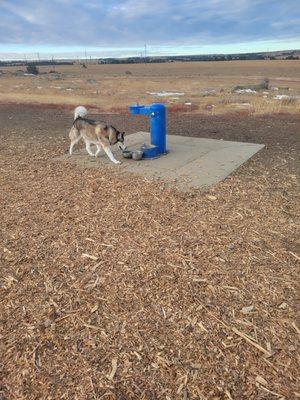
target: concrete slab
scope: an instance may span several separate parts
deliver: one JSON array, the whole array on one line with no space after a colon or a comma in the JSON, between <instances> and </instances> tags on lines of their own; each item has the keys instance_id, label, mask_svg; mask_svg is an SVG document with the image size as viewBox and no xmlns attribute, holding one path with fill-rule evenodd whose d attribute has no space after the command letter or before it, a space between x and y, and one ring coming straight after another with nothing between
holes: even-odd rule
<instances>
[{"instance_id":1,"label":"concrete slab","mask_svg":"<svg viewBox=\"0 0 300 400\"><path fill-rule=\"evenodd\" d=\"M128 171L148 178L161 179L167 182L176 181L176 184L183 189L211 186L221 181L265 146L261 144L258 144L189 137L172 135L167 138L169 154L156 159L136 161L129 159L124 159L118 149L113 149L116 158L122 161L121 165L114 166L124 172ZM68 158L73 161L82 164L86 167L98 167L102 163L113 165L103 153L98 159L88 156L84 150L79 153L74 153L72 157L66 155L60 158ZM145 132L139 132L129 135L126 139L126 144L129 149L139 149L143 143L149 143L149 133Z\"/></svg>"}]
</instances>

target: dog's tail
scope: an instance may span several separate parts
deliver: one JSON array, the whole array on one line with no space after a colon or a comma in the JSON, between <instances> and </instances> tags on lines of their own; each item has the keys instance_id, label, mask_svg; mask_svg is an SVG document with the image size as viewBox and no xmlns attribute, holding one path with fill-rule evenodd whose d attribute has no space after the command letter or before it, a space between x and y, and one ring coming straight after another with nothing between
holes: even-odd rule
<instances>
[{"instance_id":1,"label":"dog's tail","mask_svg":"<svg viewBox=\"0 0 300 400\"><path fill-rule=\"evenodd\" d=\"M79 106L75 108L74 113L74 120L76 120L76 118L81 117L85 117L88 113L87 109L83 106Z\"/></svg>"}]
</instances>

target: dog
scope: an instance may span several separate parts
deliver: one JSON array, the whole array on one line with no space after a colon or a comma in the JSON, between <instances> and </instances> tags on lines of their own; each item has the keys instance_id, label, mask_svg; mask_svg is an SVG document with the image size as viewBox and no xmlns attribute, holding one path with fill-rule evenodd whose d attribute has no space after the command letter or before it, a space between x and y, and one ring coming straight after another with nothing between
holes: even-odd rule
<instances>
[{"instance_id":1,"label":"dog","mask_svg":"<svg viewBox=\"0 0 300 400\"><path fill-rule=\"evenodd\" d=\"M74 121L69 133L69 137L71 142L69 152L72 156L74 145L82 139L84 140L88 154L97 157L101 151L102 147L109 159L115 164L120 164L120 161L116 160L110 148L110 146L117 144L122 151L126 150L126 147L124 143L124 138L125 132L121 132L111 125L107 125L104 121L96 121L86 118L87 112L86 108L82 106L77 106L74 111ZM96 145L97 149L94 154L91 149L91 144Z\"/></svg>"}]
</instances>

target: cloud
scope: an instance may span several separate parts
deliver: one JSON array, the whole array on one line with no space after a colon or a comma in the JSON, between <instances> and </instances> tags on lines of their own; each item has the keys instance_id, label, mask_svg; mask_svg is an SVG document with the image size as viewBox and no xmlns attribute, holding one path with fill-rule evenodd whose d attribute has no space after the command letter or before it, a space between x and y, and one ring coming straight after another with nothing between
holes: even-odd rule
<instances>
[{"instance_id":1,"label":"cloud","mask_svg":"<svg viewBox=\"0 0 300 400\"><path fill-rule=\"evenodd\" d=\"M155 45L199 45L233 43L262 40L287 39L300 38L300 24L287 22L295 20L295 15L300 14L300 4L298 0L222 0L161 0L157 2L149 0L53 0L49 3L38 0L0 0L1 23L0 28L0 43L5 44L13 44L22 43L27 45L104 46L138 46L144 43Z\"/></svg>"},{"instance_id":2,"label":"cloud","mask_svg":"<svg viewBox=\"0 0 300 400\"><path fill-rule=\"evenodd\" d=\"M276 29L289 28L293 26L300 26L300 18L296 19L290 19L286 20L276 21L271 24L272 27Z\"/></svg>"}]
</instances>

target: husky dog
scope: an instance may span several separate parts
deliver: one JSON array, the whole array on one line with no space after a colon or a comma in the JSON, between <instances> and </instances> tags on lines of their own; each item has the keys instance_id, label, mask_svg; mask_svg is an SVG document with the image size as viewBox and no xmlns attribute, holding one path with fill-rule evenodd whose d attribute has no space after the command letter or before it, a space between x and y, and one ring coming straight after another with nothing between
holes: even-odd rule
<instances>
[{"instance_id":1,"label":"husky dog","mask_svg":"<svg viewBox=\"0 0 300 400\"><path fill-rule=\"evenodd\" d=\"M86 108L82 106L77 106L74 111L74 121L71 129L69 135L71 142L69 151L70 155L72 154L74 145L79 142L80 138L84 140L88 154L97 157L102 148L113 163L120 164L120 161L116 160L110 148L109 147L118 143L120 149L125 151L126 147L124 144L124 132L120 132L115 128L113 126L109 125L102 121L96 121L86 118L87 112ZM97 149L96 153L94 154L91 149L91 144L96 145Z\"/></svg>"}]
</instances>

